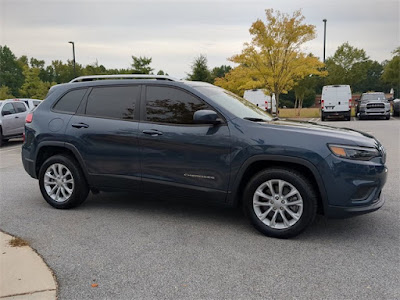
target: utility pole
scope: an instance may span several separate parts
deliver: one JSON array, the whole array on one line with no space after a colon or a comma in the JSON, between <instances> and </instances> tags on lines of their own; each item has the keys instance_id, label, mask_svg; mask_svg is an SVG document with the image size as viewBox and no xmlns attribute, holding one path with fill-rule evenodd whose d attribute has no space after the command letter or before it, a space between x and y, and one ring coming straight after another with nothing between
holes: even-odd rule
<instances>
[{"instance_id":1,"label":"utility pole","mask_svg":"<svg viewBox=\"0 0 400 300\"><path fill-rule=\"evenodd\" d=\"M326 25L327 19L323 19L324 25L324 40L323 55L323 61L325 64L326 50Z\"/></svg>"},{"instance_id":2,"label":"utility pole","mask_svg":"<svg viewBox=\"0 0 400 300\"><path fill-rule=\"evenodd\" d=\"M73 54L73 60L74 74L74 78L76 78L76 68L75 55L75 51L74 42L72 41L67 42L72 44Z\"/></svg>"}]
</instances>

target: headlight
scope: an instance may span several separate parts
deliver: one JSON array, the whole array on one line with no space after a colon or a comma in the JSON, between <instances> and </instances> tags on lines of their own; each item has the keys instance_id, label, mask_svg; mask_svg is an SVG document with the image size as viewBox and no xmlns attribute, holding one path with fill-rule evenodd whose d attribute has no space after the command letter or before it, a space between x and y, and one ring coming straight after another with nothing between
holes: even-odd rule
<instances>
[{"instance_id":1,"label":"headlight","mask_svg":"<svg viewBox=\"0 0 400 300\"><path fill-rule=\"evenodd\" d=\"M375 148L363 147L349 146L339 145L334 145L330 144L332 145L328 145L329 149L331 150L333 154L339 157L344 158L356 160L368 161L375 157L379 157L380 156L380 152Z\"/></svg>"}]
</instances>

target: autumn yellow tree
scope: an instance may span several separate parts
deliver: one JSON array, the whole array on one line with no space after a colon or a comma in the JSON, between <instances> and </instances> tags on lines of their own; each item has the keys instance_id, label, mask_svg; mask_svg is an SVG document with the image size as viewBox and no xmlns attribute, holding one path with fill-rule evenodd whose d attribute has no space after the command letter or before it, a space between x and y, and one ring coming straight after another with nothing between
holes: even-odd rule
<instances>
[{"instance_id":1,"label":"autumn yellow tree","mask_svg":"<svg viewBox=\"0 0 400 300\"><path fill-rule=\"evenodd\" d=\"M310 75L316 75L325 76L326 72L320 70L325 66L317 58L311 55L307 55L301 48L303 44L315 38L315 26L303 23L305 19L300 10L295 11L291 16L272 9L266 9L266 23L259 19L253 23L249 30L253 40L249 43L245 43L241 54L235 55L228 59L239 65L231 71L223 78L216 78L215 84L242 95L244 90L254 88L263 88L276 95L277 107L279 104L279 95L290 90L303 78Z\"/></svg>"}]
</instances>

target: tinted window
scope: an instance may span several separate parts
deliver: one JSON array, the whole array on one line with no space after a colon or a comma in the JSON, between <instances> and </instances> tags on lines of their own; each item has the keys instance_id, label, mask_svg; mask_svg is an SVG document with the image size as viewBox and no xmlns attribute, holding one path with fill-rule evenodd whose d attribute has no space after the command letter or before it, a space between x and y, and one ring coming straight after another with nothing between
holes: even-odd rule
<instances>
[{"instance_id":1,"label":"tinted window","mask_svg":"<svg viewBox=\"0 0 400 300\"><path fill-rule=\"evenodd\" d=\"M174 88L166 87L156 87L148 86L146 94L146 106L147 120L153 122L164 123L187 124L193 124L193 115L195 111L203 109L208 109L208 107L205 103L188 93Z\"/></svg>"},{"instance_id":2,"label":"tinted window","mask_svg":"<svg viewBox=\"0 0 400 300\"><path fill-rule=\"evenodd\" d=\"M132 120L134 116L135 103L140 96L140 86L119 86L117 87L108 87L94 88L88 97L88 101L86 109L86 114L88 115L109 118L119 119Z\"/></svg>"},{"instance_id":3,"label":"tinted window","mask_svg":"<svg viewBox=\"0 0 400 300\"><path fill-rule=\"evenodd\" d=\"M17 113L25 112L26 111L26 107L23 103L19 103L17 102L12 104L14 105L14 106Z\"/></svg>"},{"instance_id":4,"label":"tinted window","mask_svg":"<svg viewBox=\"0 0 400 300\"><path fill-rule=\"evenodd\" d=\"M39 101L33 101L33 103L35 107L39 105L41 102Z\"/></svg>"},{"instance_id":5,"label":"tinted window","mask_svg":"<svg viewBox=\"0 0 400 300\"><path fill-rule=\"evenodd\" d=\"M75 113L86 91L86 89L78 89L80 90L75 90L71 91L66 94L58 101L54 107L54 110L62 112L71 113Z\"/></svg>"},{"instance_id":6,"label":"tinted window","mask_svg":"<svg viewBox=\"0 0 400 300\"><path fill-rule=\"evenodd\" d=\"M16 112L12 104L10 103L8 103L4 105L2 110L2 114L4 115L9 114L15 114Z\"/></svg>"}]
</instances>

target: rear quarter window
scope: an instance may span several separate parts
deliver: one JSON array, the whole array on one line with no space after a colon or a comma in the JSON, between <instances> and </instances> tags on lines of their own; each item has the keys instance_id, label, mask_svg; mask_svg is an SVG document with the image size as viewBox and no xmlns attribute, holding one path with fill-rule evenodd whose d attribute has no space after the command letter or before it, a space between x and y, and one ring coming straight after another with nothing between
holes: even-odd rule
<instances>
[{"instance_id":1,"label":"rear quarter window","mask_svg":"<svg viewBox=\"0 0 400 300\"><path fill-rule=\"evenodd\" d=\"M60 99L56 103L53 108L54 111L66 113L75 114L80 103L82 99L85 94L87 89L79 89L77 90L73 90L67 93Z\"/></svg>"}]
</instances>

